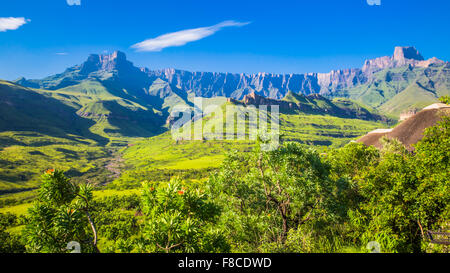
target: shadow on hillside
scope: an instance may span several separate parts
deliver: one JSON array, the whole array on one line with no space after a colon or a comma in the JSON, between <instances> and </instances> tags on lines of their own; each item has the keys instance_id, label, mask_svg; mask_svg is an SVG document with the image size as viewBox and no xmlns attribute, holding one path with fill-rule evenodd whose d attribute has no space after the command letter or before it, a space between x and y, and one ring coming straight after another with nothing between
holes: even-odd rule
<instances>
[{"instance_id":1,"label":"shadow on hillside","mask_svg":"<svg viewBox=\"0 0 450 273\"><path fill-rule=\"evenodd\" d=\"M106 145L109 141L108 139L90 132L88 129L96 123L94 121L78 116L75 109L63 103L58 100L18 86L0 85L0 131L13 131L34 132L43 134L54 137L61 137L75 141L80 142L76 137L76 135L91 139L97 142L101 145Z\"/></svg>"},{"instance_id":2,"label":"shadow on hillside","mask_svg":"<svg viewBox=\"0 0 450 273\"><path fill-rule=\"evenodd\" d=\"M162 127L162 122L163 118L157 115L151 110L146 110L138 108L136 109L132 109L121 105L115 101L102 101L103 105L110 113L108 117L108 121L110 124L119 129L105 129L104 132L108 134L116 134L127 137L152 137L165 131Z\"/></svg>"}]
</instances>

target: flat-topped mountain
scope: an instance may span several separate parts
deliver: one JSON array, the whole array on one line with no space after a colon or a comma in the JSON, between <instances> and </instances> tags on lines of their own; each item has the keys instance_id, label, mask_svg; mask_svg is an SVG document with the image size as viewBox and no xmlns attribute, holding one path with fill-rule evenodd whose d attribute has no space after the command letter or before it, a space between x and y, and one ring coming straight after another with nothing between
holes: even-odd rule
<instances>
[{"instance_id":1,"label":"flat-topped mountain","mask_svg":"<svg viewBox=\"0 0 450 273\"><path fill-rule=\"evenodd\" d=\"M110 72L114 70L120 71L132 69L134 68L133 64L126 59L126 55L123 52L117 51L109 55L103 55L93 54L89 56L87 60L80 67L80 74L84 74L87 75L93 72L100 71L108 71Z\"/></svg>"}]
</instances>

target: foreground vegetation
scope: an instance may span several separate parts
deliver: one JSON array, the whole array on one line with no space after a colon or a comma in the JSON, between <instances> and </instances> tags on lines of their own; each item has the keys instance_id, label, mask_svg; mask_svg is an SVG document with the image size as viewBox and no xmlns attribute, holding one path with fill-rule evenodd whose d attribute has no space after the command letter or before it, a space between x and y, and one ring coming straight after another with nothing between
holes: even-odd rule
<instances>
[{"instance_id":1,"label":"foreground vegetation","mask_svg":"<svg viewBox=\"0 0 450 273\"><path fill-rule=\"evenodd\" d=\"M187 180L174 177L170 182L158 181L150 177L141 183L140 194L95 196L91 184L73 183L59 170L47 170L43 175L38 198L26 214L19 216L7 213L1 214L0 223L1 252L67 252L67 242L78 241L83 252L312 252L366 252L365 246L372 241L379 242L382 252L447 252L444 246L429 244L424 233L429 230L448 230L450 222L450 196L448 174L450 170L450 118L445 117L441 123L428 129L412 154L395 140L384 140L384 148L380 151L374 148L354 143L322 153L295 143L287 143L274 151L262 152L257 144L251 152L230 152L218 170L211 172L206 180Z\"/></svg>"}]
</instances>

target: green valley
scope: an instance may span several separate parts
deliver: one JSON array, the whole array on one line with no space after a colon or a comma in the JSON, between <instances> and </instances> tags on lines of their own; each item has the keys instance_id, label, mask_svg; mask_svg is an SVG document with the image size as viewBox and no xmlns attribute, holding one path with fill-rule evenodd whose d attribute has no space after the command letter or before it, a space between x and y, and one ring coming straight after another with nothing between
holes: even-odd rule
<instances>
[{"instance_id":1,"label":"green valley","mask_svg":"<svg viewBox=\"0 0 450 273\"><path fill-rule=\"evenodd\" d=\"M377 129L388 129L397 125L399 115L406 110L422 108L441 99L445 104L450 88L449 63L408 59L403 55L404 66L392 58L382 67L371 67L366 63L365 68L318 74L301 75L201 73L169 69L153 71L136 67L120 52L106 55L91 54L86 61L61 73L38 80L0 81L0 223L0 234L18 252L65 252L63 239L51 239L59 232L83 242L82 247L90 252L366 252L363 246L373 238L379 240L388 252L439 251L407 230L412 228L411 219L416 216L412 209L397 215L404 223L392 223L387 212L408 206L418 210L429 229L446 226L448 208L436 208L445 203L449 195L443 189L448 181L441 175L446 169L445 155L448 151L448 121L445 117L424 133L426 137L418 143L417 153L410 153L396 140L382 139L383 148L379 150L354 142L362 136ZM379 207L374 196L381 196L387 200L396 199L398 203L382 202ZM59 229L67 218L78 228ZM426 156L435 158L439 164L430 166ZM395 184L396 179L415 183ZM393 186L399 195L384 189ZM420 190L430 192L424 198ZM93 242L90 233L95 233Z\"/></svg>"}]
</instances>

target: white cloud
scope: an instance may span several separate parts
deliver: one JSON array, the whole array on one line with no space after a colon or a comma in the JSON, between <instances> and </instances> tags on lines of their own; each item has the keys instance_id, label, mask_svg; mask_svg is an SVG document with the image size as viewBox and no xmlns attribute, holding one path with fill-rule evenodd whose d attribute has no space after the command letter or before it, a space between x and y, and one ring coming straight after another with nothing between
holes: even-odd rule
<instances>
[{"instance_id":1,"label":"white cloud","mask_svg":"<svg viewBox=\"0 0 450 273\"><path fill-rule=\"evenodd\" d=\"M170 47L178 46L182 46L190 42L196 41L212 35L218 31L225 27L240 27L249 24L250 22L225 21L218 24L211 26L184 30L176 32L164 34L155 38L145 40L132 46L134 48L138 51L160 51L165 48Z\"/></svg>"},{"instance_id":2,"label":"white cloud","mask_svg":"<svg viewBox=\"0 0 450 273\"><path fill-rule=\"evenodd\" d=\"M23 18L25 17L0 17L0 32L4 32L8 30L15 30L19 28L21 26L25 24L30 21L32 20L27 19Z\"/></svg>"},{"instance_id":3,"label":"white cloud","mask_svg":"<svg viewBox=\"0 0 450 273\"><path fill-rule=\"evenodd\" d=\"M72 6L75 5L81 5L81 0L66 0L68 5Z\"/></svg>"},{"instance_id":4,"label":"white cloud","mask_svg":"<svg viewBox=\"0 0 450 273\"><path fill-rule=\"evenodd\" d=\"M64 52L59 52L54 54L62 56L68 55L68 53Z\"/></svg>"}]
</instances>

